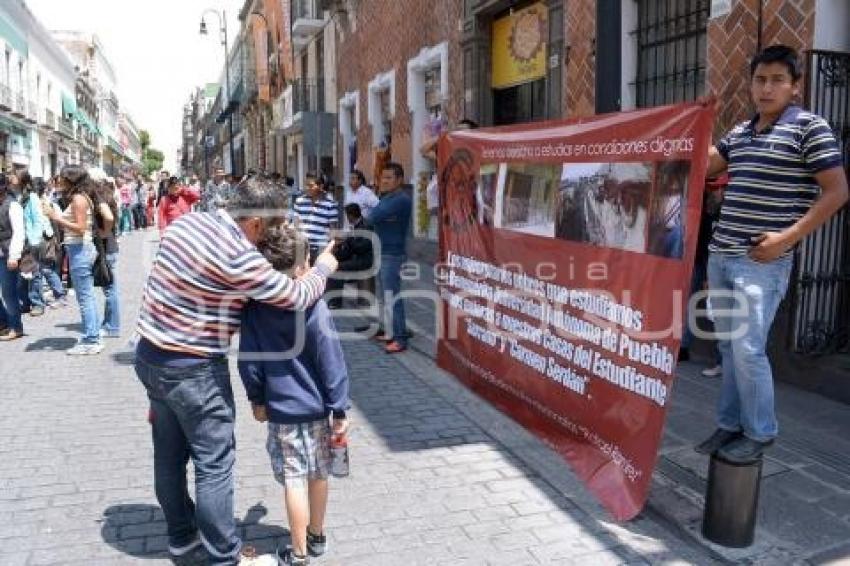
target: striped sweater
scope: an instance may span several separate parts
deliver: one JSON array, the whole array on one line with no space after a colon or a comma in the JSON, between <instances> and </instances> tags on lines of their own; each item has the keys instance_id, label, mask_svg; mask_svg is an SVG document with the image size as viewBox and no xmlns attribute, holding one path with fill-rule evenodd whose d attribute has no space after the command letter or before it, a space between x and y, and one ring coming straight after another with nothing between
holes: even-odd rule
<instances>
[{"instance_id":1,"label":"striped sweater","mask_svg":"<svg viewBox=\"0 0 850 566\"><path fill-rule=\"evenodd\" d=\"M226 355L233 335L240 327L240 312L249 298L292 310L304 310L319 299L324 290L328 272L321 264L297 281L274 270L270 264L246 238L240 228L227 212L220 210L216 213L190 213L176 220L165 232L145 287L137 328L139 334L161 349L203 356Z\"/></svg>"}]
</instances>

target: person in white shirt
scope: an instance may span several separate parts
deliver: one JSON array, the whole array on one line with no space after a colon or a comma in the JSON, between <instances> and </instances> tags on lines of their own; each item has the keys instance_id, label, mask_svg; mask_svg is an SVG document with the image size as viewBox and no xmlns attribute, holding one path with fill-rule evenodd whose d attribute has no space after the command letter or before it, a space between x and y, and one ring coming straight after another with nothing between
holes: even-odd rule
<instances>
[{"instance_id":1,"label":"person in white shirt","mask_svg":"<svg viewBox=\"0 0 850 566\"><path fill-rule=\"evenodd\" d=\"M366 184L366 180L364 174L355 168L350 174L349 179L349 190L347 191L344 204L357 204L360 208L363 219L368 219L371 212L379 202L378 198L372 190Z\"/></svg>"}]
</instances>

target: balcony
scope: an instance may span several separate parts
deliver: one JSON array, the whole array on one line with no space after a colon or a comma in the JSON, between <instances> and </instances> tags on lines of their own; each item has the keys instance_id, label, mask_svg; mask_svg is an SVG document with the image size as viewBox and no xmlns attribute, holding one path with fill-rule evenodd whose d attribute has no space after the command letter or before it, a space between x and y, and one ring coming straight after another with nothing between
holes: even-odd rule
<instances>
[{"instance_id":1,"label":"balcony","mask_svg":"<svg viewBox=\"0 0 850 566\"><path fill-rule=\"evenodd\" d=\"M73 124L71 121L64 118L58 119L58 129L59 133L69 139L75 139Z\"/></svg>"},{"instance_id":2,"label":"balcony","mask_svg":"<svg viewBox=\"0 0 850 566\"><path fill-rule=\"evenodd\" d=\"M280 98L282 121L281 133L288 135L302 134L305 151L309 154L320 152L331 151L333 147L336 122L336 115L326 111L325 98L325 84L323 79L299 79L292 82L285 90Z\"/></svg>"},{"instance_id":3,"label":"balcony","mask_svg":"<svg viewBox=\"0 0 850 566\"><path fill-rule=\"evenodd\" d=\"M292 94L293 114L295 115L301 112L325 112L325 83L324 79L298 79L292 82Z\"/></svg>"},{"instance_id":4,"label":"balcony","mask_svg":"<svg viewBox=\"0 0 850 566\"><path fill-rule=\"evenodd\" d=\"M42 125L47 128L51 130L57 130L57 121L55 113L49 109L45 109L42 120Z\"/></svg>"},{"instance_id":5,"label":"balcony","mask_svg":"<svg viewBox=\"0 0 850 566\"><path fill-rule=\"evenodd\" d=\"M324 24L323 15L316 1L317 0L292 0L292 40L294 45L297 49L301 49L309 43L310 38L322 30Z\"/></svg>"},{"instance_id":6,"label":"balcony","mask_svg":"<svg viewBox=\"0 0 850 566\"><path fill-rule=\"evenodd\" d=\"M12 100L12 94L11 90L8 86L4 84L0 84L0 110L8 111L11 110L13 105Z\"/></svg>"},{"instance_id":7,"label":"balcony","mask_svg":"<svg viewBox=\"0 0 850 566\"><path fill-rule=\"evenodd\" d=\"M26 109L25 120L32 124L38 124L38 107L36 103L31 101L25 101Z\"/></svg>"},{"instance_id":8,"label":"balcony","mask_svg":"<svg viewBox=\"0 0 850 566\"><path fill-rule=\"evenodd\" d=\"M13 95L12 101L13 103L11 111L13 115L20 118L24 118L26 114L26 102L22 94Z\"/></svg>"}]
</instances>

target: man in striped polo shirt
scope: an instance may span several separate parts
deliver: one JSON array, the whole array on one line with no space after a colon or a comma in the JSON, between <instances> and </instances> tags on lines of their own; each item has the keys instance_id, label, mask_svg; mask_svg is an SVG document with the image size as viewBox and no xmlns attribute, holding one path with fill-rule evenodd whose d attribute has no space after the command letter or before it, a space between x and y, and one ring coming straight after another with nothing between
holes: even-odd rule
<instances>
[{"instance_id":1,"label":"man in striped polo shirt","mask_svg":"<svg viewBox=\"0 0 850 566\"><path fill-rule=\"evenodd\" d=\"M777 435L772 374L765 350L767 338L777 309L787 289L793 263L793 249L805 237L824 223L846 203L848 190L839 147L827 121L792 103L799 94L801 72L797 53L789 47L778 45L766 48L751 61L751 94L757 113L752 119L736 126L709 151L709 177L728 171L729 178L718 222L709 247L708 274L710 293L709 298L722 357L723 380L717 410L717 431L695 449L706 454L716 451L728 461L740 463L758 460Z\"/></svg>"},{"instance_id":2,"label":"man in striped polo shirt","mask_svg":"<svg viewBox=\"0 0 850 566\"><path fill-rule=\"evenodd\" d=\"M285 210L286 195L273 185L250 179L225 204L226 208L183 215L166 229L145 287L137 328L140 339L136 352L135 370L148 392L154 451L155 492L167 522L170 554L174 559L187 559L203 542L211 565L248 565L277 564L273 557L253 557L237 535L233 506L235 449L234 432L235 409L227 358L232 336L239 329L241 308L251 299L295 310L304 310L322 296L328 276L335 271L337 264L330 247L318 256L314 269L296 281L276 271L254 245ZM186 465L191 456L195 471L196 498L193 503L187 490Z\"/></svg>"},{"instance_id":3,"label":"man in striped polo shirt","mask_svg":"<svg viewBox=\"0 0 850 566\"><path fill-rule=\"evenodd\" d=\"M312 263L316 257L331 242L331 233L339 226L339 211L337 202L326 192L328 188L328 182L324 175L308 174L305 194L296 198L293 208L294 213L300 222L300 228L306 235L309 242Z\"/></svg>"}]
</instances>

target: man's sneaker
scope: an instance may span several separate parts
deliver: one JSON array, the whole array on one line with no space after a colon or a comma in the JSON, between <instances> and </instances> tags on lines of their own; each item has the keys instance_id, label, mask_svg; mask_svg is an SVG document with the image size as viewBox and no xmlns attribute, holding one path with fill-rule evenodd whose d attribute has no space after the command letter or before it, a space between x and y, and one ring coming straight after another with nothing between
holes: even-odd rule
<instances>
[{"instance_id":1,"label":"man's sneaker","mask_svg":"<svg viewBox=\"0 0 850 566\"><path fill-rule=\"evenodd\" d=\"M701 454L711 454L726 445L742 437L742 433L738 431L730 431L718 428L710 437L695 447L695 451Z\"/></svg>"},{"instance_id":2,"label":"man's sneaker","mask_svg":"<svg viewBox=\"0 0 850 566\"><path fill-rule=\"evenodd\" d=\"M37 317L41 316L45 314L45 308L41 306L35 306L37 307L32 307L29 313L30 317Z\"/></svg>"},{"instance_id":3,"label":"man's sneaker","mask_svg":"<svg viewBox=\"0 0 850 566\"><path fill-rule=\"evenodd\" d=\"M279 548L277 552L277 566L304 566L309 565L309 557L305 556L304 557L296 556L292 548L288 547L281 552Z\"/></svg>"},{"instance_id":4,"label":"man's sneaker","mask_svg":"<svg viewBox=\"0 0 850 566\"><path fill-rule=\"evenodd\" d=\"M702 370L701 375L708 378L714 378L718 377L722 375L722 366L719 364L710 368L706 368Z\"/></svg>"},{"instance_id":5,"label":"man's sneaker","mask_svg":"<svg viewBox=\"0 0 850 566\"><path fill-rule=\"evenodd\" d=\"M197 534L193 541L183 546L174 546L170 544L168 546L168 551L172 561L176 564L187 564L197 562L194 558L196 551L202 550L202 542Z\"/></svg>"},{"instance_id":6,"label":"man's sneaker","mask_svg":"<svg viewBox=\"0 0 850 566\"><path fill-rule=\"evenodd\" d=\"M103 344L98 343L92 344L79 343L65 352L70 356L77 356L96 355L102 352L104 348Z\"/></svg>"},{"instance_id":7,"label":"man's sneaker","mask_svg":"<svg viewBox=\"0 0 850 566\"><path fill-rule=\"evenodd\" d=\"M407 348L407 346L399 342L395 341L389 341L385 347L385 353L390 354L394 354L404 352Z\"/></svg>"},{"instance_id":8,"label":"man's sneaker","mask_svg":"<svg viewBox=\"0 0 850 566\"><path fill-rule=\"evenodd\" d=\"M759 441L748 438L744 436L734 441L727 444L718 450L717 455L722 458L734 464L748 464L753 463L761 459L765 450L774 443L773 438L766 441Z\"/></svg>"},{"instance_id":9,"label":"man's sneaker","mask_svg":"<svg viewBox=\"0 0 850 566\"><path fill-rule=\"evenodd\" d=\"M312 533L308 527L306 531L307 548L308 552L311 556L318 557L326 553L328 549L328 543L326 535L322 534L317 535Z\"/></svg>"},{"instance_id":10,"label":"man's sneaker","mask_svg":"<svg viewBox=\"0 0 850 566\"><path fill-rule=\"evenodd\" d=\"M243 547L238 558L238 566L278 566L280 560L276 556L269 554L258 554L256 550L252 547Z\"/></svg>"},{"instance_id":11,"label":"man's sneaker","mask_svg":"<svg viewBox=\"0 0 850 566\"><path fill-rule=\"evenodd\" d=\"M120 332L116 332L108 331L105 329L101 329L99 332L99 336L102 338L121 338L121 336Z\"/></svg>"}]
</instances>

